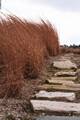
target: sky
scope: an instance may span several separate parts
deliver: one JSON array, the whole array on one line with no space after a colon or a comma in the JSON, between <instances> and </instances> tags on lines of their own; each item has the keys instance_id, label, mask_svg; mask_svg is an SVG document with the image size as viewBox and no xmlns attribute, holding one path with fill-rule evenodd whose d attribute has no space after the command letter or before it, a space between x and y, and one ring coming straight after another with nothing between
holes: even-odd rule
<instances>
[{"instance_id":1,"label":"sky","mask_svg":"<svg viewBox=\"0 0 80 120\"><path fill-rule=\"evenodd\" d=\"M80 43L80 0L2 0L2 11L9 14L14 14L22 18L24 18L28 20L33 21L40 22L40 19L47 20L49 20L53 26L54 25L56 27L59 37L60 43L61 45L65 44L67 45L74 44L79 45Z\"/></svg>"}]
</instances>

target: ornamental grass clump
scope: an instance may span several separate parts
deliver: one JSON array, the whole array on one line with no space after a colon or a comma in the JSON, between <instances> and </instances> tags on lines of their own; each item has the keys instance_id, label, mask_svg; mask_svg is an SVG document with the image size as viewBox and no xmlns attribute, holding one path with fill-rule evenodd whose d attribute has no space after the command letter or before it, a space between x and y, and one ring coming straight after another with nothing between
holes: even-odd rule
<instances>
[{"instance_id":1,"label":"ornamental grass clump","mask_svg":"<svg viewBox=\"0 0 80 120\"><path fill-rule=\"evenodd\" d=\"M56 30L52 28L51 24L49 23L47 24L46 22L42 21L40 24L38 23L29 22L25 20L22 20L16 16L7 15L5 20L1 16L0 23L0 97L4 97L5 96L9 97L13 97L19 94L24 84L24 78L37 78L45 64L45 60L49 57L47 56L53 56L58 54L59 52L59 45L58 36Z\"/></svg>"}]
</instances>

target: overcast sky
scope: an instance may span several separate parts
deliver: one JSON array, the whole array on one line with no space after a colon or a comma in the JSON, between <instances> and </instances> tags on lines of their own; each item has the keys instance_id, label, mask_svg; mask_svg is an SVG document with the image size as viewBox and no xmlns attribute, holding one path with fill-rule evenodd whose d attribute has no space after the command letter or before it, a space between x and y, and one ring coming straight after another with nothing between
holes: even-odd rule
<instances>
[{"instance_id":1,"label":"overcast sky","mask_svg":"<svg viewBox=\"0 0 80 120\"><path fill-rule=\"evenodd\" d=\"M40 21L40 17L41 18L45 20L47 20L48 19L57 29L59 36L61 45L62 44L69 44L67 45L74 44L78 44L76 45L80 44L80 0L2 0L2 11L15 14L18 16L26 18L27 20Z\"/></svg>"}]
</instances>

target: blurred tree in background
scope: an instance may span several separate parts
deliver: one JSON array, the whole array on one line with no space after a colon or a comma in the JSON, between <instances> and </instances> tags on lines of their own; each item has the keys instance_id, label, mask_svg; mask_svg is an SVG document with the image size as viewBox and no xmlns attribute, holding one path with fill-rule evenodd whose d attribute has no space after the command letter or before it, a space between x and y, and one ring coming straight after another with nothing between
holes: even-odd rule
<instances>
[{"instance_id":1,"label":"blurred tree in background","mask_svg":"<svg viewBox=\"0 0 80 120\"><path fill-rule=\"evenodd\" d=\"M0 10L1 8L1 0L0 1Z\"/></svg>"}]
</instances>

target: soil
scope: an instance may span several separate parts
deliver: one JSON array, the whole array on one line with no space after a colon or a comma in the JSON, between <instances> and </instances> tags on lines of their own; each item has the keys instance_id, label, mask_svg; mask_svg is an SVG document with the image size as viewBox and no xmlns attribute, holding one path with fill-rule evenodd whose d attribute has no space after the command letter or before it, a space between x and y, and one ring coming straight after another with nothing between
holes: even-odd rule
<instances>
[{"instance_id":1,"label":"soil","mask_svg":"<svg viewBox=\"0 0 80 120\"><path fill-rule=\"evenodd\" d=\"M0 120L34 120L36 116L41 115L47 114L45 113L34 113L30 104L30 99L36 97L33 95L39 91L39 87L38 86L43 84L45 82L46 78L48 78L52 76L53 76L53 72L55 72L55 71L52 67L52 65L51 67L53 61L56 60L62 59L65 55L65 58L67 58L71 60L72 62L76 63L78 68L80 69L80 54L66 53L68 54L62 54L55 57L50 57L50 59L48 60L44 70L42 72L40 76L38 77L40 78L34 79L29 79L25 80L25 85L22 89L20 96L17 96L19 97L12 99L14 98L6 99L7 98L0 99ZM80 97L78 93L78 100L76 101L80 101ZM78 74L78 75L80 79L80 71Z\"/></svg>"}]
</instances>

